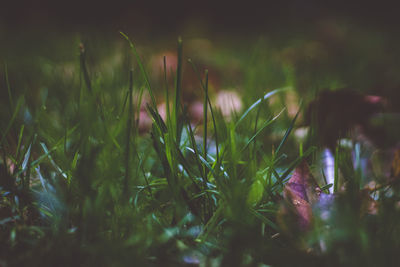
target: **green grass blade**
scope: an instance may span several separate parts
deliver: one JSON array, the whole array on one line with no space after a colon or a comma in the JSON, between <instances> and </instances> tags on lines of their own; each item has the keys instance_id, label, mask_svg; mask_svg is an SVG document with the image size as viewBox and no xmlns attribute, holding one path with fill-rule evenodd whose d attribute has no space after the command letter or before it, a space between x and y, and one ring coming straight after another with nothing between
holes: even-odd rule
<instances>
[{"instance_id":1,"label":"green grass blade","mask_svg":"<svg viewBox=\"0 0 400 267\"><path fill-rule=\"evenodd\" d=\"M123 195L126 199L128 193L128 189L130 176L130 165L131 167L130 158L131 139L132 131L133 120L132 116L134 116L133 109L133 101L132 97L133 91L133 71L131 70L129 74L129 98L128 96L129 106L128 110L127 129L126 139L125 150L125 171L123 189Z\"/></svg>"},{"instance_id":2,"label":"green grass blade","mask_svg":"<svg viewBox=\"0 0 400 267\"><path fill-rule=\"evenodd\" d=\"M243 152L250 144L265 128L271 124L282 114L285 109L284 107L277 115L270 120L263 123L263 124L259 130L247 141L244 147L243 147L241 152Z\"/></svg>"},{"instance_id":3,"label":"green grass blade","mask_svg":"<svg viewBox=\"0 0 400 267\"><path fill-rule=\"evenodd\" d=\"M4 67L5 75L6 85L9 98L9 101L10 105L12 111L14 107L14 105L13 100L11 92L11 88L9 80L8 71L8 67L6 62L4 62Z\"/></svg>"},{"instance_id":4,"label":"green grass blade","mask_svg":"<svg viewBox=\"0 0 400 267\"><path fill-rule=\"evenodd\" d=\"M124 98L124 101L121 109L120 114L118 117L120 118L124 112L125 110L126 105L128 101L128 98L130 94L129 88L128 91L127 90L126 94Z\"/></svg>"},{"instance_id":5,"label":"green grass blade","mask_svg":"<svg viewBox=\"0 0 400 267\"><path fill-rule=\"evenodd\" d=\"M339 162L340 160L339 145L336 145L335 153L334 170L334 179L333 192L336 193L337 193L338 189L339 177Z\"/></svg>"},{"instance_id":6,"label":"green grass blade","mask_svg":"<svg viewBox=\"0 0 400 267\"><path fill-rule=\"evenodd\" d=\"M167 127L169 130L169 132L174 131L175 127L172 123L171 118L170 101L168 84L167 75L167 67L166 56L164 56L163 59L163 64L164 78L165 94L166 112Z\"/></svg>"},{"instance_id":7,"label":"green grass blade","mask_svg":"<svg viewBox=\"0 0 400 267\"><path fill-rule=\"evenodd\" d=\"M25 127L24 123L21 127L18 138L18 141L16 150L16 154L15 158L18 158L20 149L21 147L22 139Z\"/></svg>"},{"instance_id":8,"label":"green grass blade","mask_svg":"<svg viewBox=\"0 0 400 267\"><path fill-rule=\"evenodd\" d=\"M200 155L198 153L196 154L196 151L193 149L189 147L186 147L186 149L193 153L193 154L197 155L197 156L200 160L210 171L214 173L214 168Z\"/></svg>"},{"instance_id":9,"label":"green grass blade","mask_svg":"<svg viewBox=\"0 0 400 267\"><path fill-rule=\"evenodd\" d=\"M181 104L182 76L182 68L183 44L182 40L179 36L178 40L177 57L177 67L176 80L176 84L173 107L173 112L174 126L176 127L175 134L175 139L177 144L180 144L181 135L183 126L183 121L180 122L179 120L182 113L183 112Z\"/></svg>"},{"instance_id":10,"label":"green grass blade","mask_svg":"<svg viewBox=\"0 0 400 267\"><path fill-rule=\"evenodd\" d=\"M289 87L285 88L279 88L271 91L266 94L251 105L242 115L236 123L235 126L235 128L246 118L249 113L265 100L269 98L275 94L282 91L289 90Z\"/></svg>"},{"instance_id":11,"label":"green grass blade","mask_svg":"<svg viewBox=\"0 0 400 267\"><path fill-rule=\"evenodd\" d=\"M250 207L250 211L255 217L259 219L264 223L269 226L273 229L277 231L279 229L277 225L266 217L254 209Z\"/></svg>"},{"instance_id":12,"label":"green grass blade","mask_svg":"<svg viewBox=\"0 0 400 267\"><path fill-rule=\"evenodd\" d=\"M149 79L146 71L145 70L141 60L135 46L131 41L127 35L122 32L119 33L128 41L128 42L135 57L142 74L143 78L144 77L147 89L151 98L151 101L154 108L156 108L156 102L152 89L150 85Z\"/></svg>"},{"instance_id":13,"label":"green grass blade","mask_svg":"<svg viewBox=\"0 0 400 267\"><path fill-rule=\"evenodd\" d=\"M298 157L297 159L293 161L282 175L280 175L280 180L282 180L278 183L284 183L291 172L307 157L316 150L316 147L311 147L305 151L302 157ZM275 184L273 187L274 187L277 185Z\"/></svg>"},{"instance_id":14,"label":"green grass blade","mask_svg":"<svg viewBox=\"0 0 400 267\"><path fill-rule=\"evenodd\" d=\"M292 121L289 127L285 133L285 134L278 147L275 151L275 154L278 154L280 150L287 140L287 139L291 132L294 127L294 125L297 119L301 109L301 104L300 107Z\"/></svg>"},{"instance_id":15,"label":"green grass blade","mask_svg":"<svg viewBox=\"0 0 400 267\"><path fill-rule=\"evenodd\" d=\"M50 152L45 144L46 143L40 142L40 144L42 148L45 153L43 156L47 156L50 162L57 171L65 178L67 178L67 176L65 172L56 164L51 155L51 152L56 150L58 148L57 146L53 147L51 151Z\"/></svg>"},{"instance_id":16,"label":"green grass blade","mask_svg":"<svg viewBox=\"0 0 400 267\"><path fill-rule=\"evenodd\" d=\"M208 70L205 70L205 90L203 104L203 156L206 160L207 156L207 127L208 123L207 112L207 108L208 90Z\"/></svg>"},{"instance_id":17,"label":"green grass blade","mask_svg":"<svg viewBox=\"0 0 400 267\"><path fill-rule=\"evenodd\" d=\"M207 97L208 106L209 106L213 124L215 138L216 154L217 159L218 163L220 161L219 150L219 142L218 137L217 126L215 118L215 114L212 107L210 99L208 93L208 84L207 85L207 89L203 82L197 69L197 68L191 59L188 59L188 62L191 64L192 68L196 75L202 87L206 97ZM208 76L208 69L207 71L207 78ZM207 112L206 109L205 112ZM207 81L208 82L208 78Z\"/></svg>"},{"instance_id":18,"label":"green grass blade","mask_svg":"<svg viewBox=\"0 0 400 267\"><path fill-rule=\"evenodd\" d=\"M91 82L86 65L86 52L84 47L82 43L81 45L80 54L80 61L81 71L82 71L85 84L90 94L94 93L93 92Z\"/></svg>"},{"instance_id":19,"label":"green grass blade","mask_svg":"<svg viewBox=\"0 0 400 267\"><path fill-rule=\"evenodd\" d=\"M189 138L194 152L196 161L199 171L200 174L203 178L204 183L206 183L206 175L202 166L199 160L200 154L198 151L197 146L192 128L189 121L189 123L187 125L188 130L189 134ZM206 188L206 187L207 186L203 187Z\"/></svg>"},{"instance_id":20,"label":"green grass blade","mask_svg":"<svg viewBox=\"0 0 400 267\"><path fill-rule=\"evenodd\" d=\"M5 131L3 132L2 137L0 141L0 145L1 147L3 143L5 139L5 138L10 130L15 120L22 105L24 101L23 97L20 97L17 102L16 109L15 107L14 112L7 126Z\"/></svg>"}]
</instances>

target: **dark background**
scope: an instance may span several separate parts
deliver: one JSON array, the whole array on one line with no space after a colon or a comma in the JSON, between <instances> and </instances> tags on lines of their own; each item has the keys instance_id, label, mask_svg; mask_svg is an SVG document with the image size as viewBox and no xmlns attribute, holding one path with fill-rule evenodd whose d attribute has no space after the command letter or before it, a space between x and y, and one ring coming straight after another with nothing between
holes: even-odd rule
<instances>
[{"instance_id":1,"label":"dark background","mask_svg":"<svg viewBox=\"0 0 400 267\"><path fill-rule=\"evenodd\" d=\"M21 1L3 1L0 10L0 22L3 32L26 30L45 30L50 28L62 31L80 31L88 29L114 30L157 31L174 33L180 31L188 23L200 23L210 28L214 31L222 31L233 34L251 32L261 32L296 27L300 24L311 23L321 18L332 17L350 19L369 27L379 27L383 30L396 29L399 21L398 10L393 3L385 1L328 1L306 0L260 1L213 1L209 0L195 1L157 1L153 0L143 1L126 0L104 1L80 1L76 0L66 1L43 0L39 1L19 0Z\"/></svg>"},{"instance_id":2,"label":"dark background","mask_svg":"<svg viewBox=\"0 0 400 267\"><path fill-rule=\"evenodd\" d=\"M397 95L400 82L399 76L400 42L398 26L400 22L399 9L392 1L325 1L319 0L229 1L204 0L168 1L143 0L85 1L72 0L68 1L45 0L39 1L19 0L9 1L0 0L0 80L4 73L4 62L7 62L10 75L14 75L13 81L36 80L41 74L42 62L62 62L77 58L79 51L79 43L84 43L93 62L99 57L103 57L120 48L113 44L124 41L118 31L126 33L133 40L142 47L149 47L157 49L175 49L177 37L181 35L185 41L191 38L204 38L216 44L221 36L225 47L240 44L239 53L251 53L252 45L266 36L271 47L288 48L287 59L300 71L295 75L300 78L299 87L307 88L309 82L319 77L331 76L336 78L355 88L367 88L371 94L380 94L386 89L388 95ZM306 46L308 40L317 42L324 54L319 56L318 51ZM305 59L310 48L315 56L312 64ZM32 81L28 81L21 88L31 88ZM282 59L276 60L275 65L280 63ZM146 55L146 51L141 51L141 55Z\"/></svg>"}]
</instances>

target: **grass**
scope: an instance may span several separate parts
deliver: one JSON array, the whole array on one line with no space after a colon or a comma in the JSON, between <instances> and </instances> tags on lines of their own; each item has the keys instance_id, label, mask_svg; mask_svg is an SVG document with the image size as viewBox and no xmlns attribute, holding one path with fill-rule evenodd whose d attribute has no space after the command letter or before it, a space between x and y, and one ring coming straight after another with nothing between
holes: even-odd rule
<instances>
[{"instance_id":1,"label":"grass","mask_svg":"<svg viewBox=\"0 0 400 267\"><path fill-rule=\"evenodd\" d=\"M89 64L86 47L80 46L80 58L69 81L54 72L47 76L48 83L57 89L40 88L35 106L28 99L30 93L15 90L6 64L5 69L5 86L8 97L7 108L2 107L1 150L0 263L5 266L130 266L322 266L390 266L398 254L400 235L399 191L396 182L381 187L374 196L379 206L378 212L372 215L362 211L367 202L358 197L364 186L359 153L356 168L352 163L353 150L336 146L334 191L339 192L344 183L349 189L339 194L328 209L329 216L317 215L325 209L313 211L313 227L306 231L300 229L295 219L287 217L282 209L288 199L282 194L294 170L304 161L311 166L322 190L329 188L319 173L318 160L322 147L311 134L307 140L301 141L293 135L305 106L296 101L297 113L291 117L281 100L294 91L293 86L305 84L290 68L283 66L279 74L290 73L281 89L256 91L244 98L245 109L225 118L213 102L209 70L200 71L195 60L185 62L182 39L178 40L176 73L173 78L167 74L167 57L163 59L163 90L154 89L145 60L126 34L121 34L130 50L129 68L118 67L118 79L108 78ZM188 108L182 101L185 88L182 81L187 73L186 64L190 65L202 96L203 124L193 125L188 115ZM140 134L141 106L146 103L146 111L152 122L150 132ZM244 76L248 84L252 81L258 88L257 71L248 65ZM163 117L158 105L164 95L167 114ZM272 83L282 83L277 77ZM144 99L147 93L151 101Z\"/></svg>"}]
</instances>

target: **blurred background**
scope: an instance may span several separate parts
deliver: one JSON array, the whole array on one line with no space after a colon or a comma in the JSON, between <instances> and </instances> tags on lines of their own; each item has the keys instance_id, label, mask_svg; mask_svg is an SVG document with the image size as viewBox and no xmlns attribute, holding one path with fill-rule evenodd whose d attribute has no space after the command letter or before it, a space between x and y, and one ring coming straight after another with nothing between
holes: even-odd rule
<instances>
[{"instance_id":1,"label":"blurred background","mask_svg":"<svg viewBox=\"0 0 400 267\"><path fill-rule=\"evenodd\" d=\"M286 86L293 86L307 97L308 92L314 92L316 88L334 88L348 87L370 94L398 97L397 89L400 83L398 22L397 10L391 2L355 1L319 1L315 0L253 1L130 1L126 0L106 1L47 1L3 1L0 11L0 76L4 82L5 67L15 92L31 92L33 98L38 98L39 88L47 86L50 77L56 69L62 69L63 75L73 72L77 65L80 42L85 45L88 55L88 63L93 70L97 69L103 76L110 74L111 70L123 72L121 79L127 79L126 71L131 65L129 48L119 32L124 32L134 41L148 70L157 74L161 68L163 55L169 55L170 62L174 61L177 36L182 36L184 43L184 56L193 58L202 70L207 67L213 77L214 87L225 88L235 87L240 91L251 91L255 99L268 89ZM1 90L1 100L7 101L6 90ZM196 93L189 93L189 98L196 97Z\"/></svg>"},{"instance_id":2,"label":"blurred background","mask_svg":"<svg viewBox=\"0 0 400 267\"><path fill-rule=\"evenodd\" d=\"M301 0L266 1L213 1L209 0L197 1L141 1L127 0L105 1L80 1L76 0L66 1L54 1L46 0L36 1L21 0L3 2L1 12L1 20L3 31L26 30L57 30L62 32L75 31L80 31L84 29L111 30L115 29L147 32L180 34L186 27L202 26L217 34L221 31L232 34L247 33L255 33L275 31L282 31L288 26L297 28L301 25L314 23L319 19L328 17L347 18L360 22L366 26L377 26L386 29L390 28L395 29L399 20L395 7L387 1L345 1L339 0L333 1Z\"/></svg>"}]
</instances>

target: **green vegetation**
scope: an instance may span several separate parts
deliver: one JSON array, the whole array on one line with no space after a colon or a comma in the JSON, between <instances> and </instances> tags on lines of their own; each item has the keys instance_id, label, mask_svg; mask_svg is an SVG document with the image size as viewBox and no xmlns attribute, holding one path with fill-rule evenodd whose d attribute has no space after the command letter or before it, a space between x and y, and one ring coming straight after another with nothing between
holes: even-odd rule
<instances>
[{"instance_id":1,"label":"green vegetation","mask_svg":"<svg viewBox=\"0 0 400 267\"><path fill-rule=\"evenodd\" d=\"M324 147L317 135L323 131L317 115L320 109L312 110L311 121L307 122L306 111L309 104L324 88L333 89L343 86L356 86L366 94L376 92L365 89L383 81L370 76L368 81L361 79L377 69L363 69L365 62L372 62L378 58L367 51L356 51L357 44L350 48L353 57L336 59L319 43L300 40L279 50L277 44L261 39L249 55L246 51L238 52L236 60L228 60L234 49L214 52L203 66L197 55L184 54L185 43L179 38L175 58L157 58L162 62L160 75L155 77L148 50L136 47L125 34L121 33L123 42L118 43L119 52L107 54L108 58L96 61L96 47L81 44L75 57L62 56L70 61L62 63L37 59L38 73L28 73L28 59L21 60L21 70L30 74L27 84L19 83L18 63L5 62L2 82L0 159L0 266L308 266L396 266L400 247L400 201L399 180L400 156L394 152L396 140L382 148L370 147L355 136L350 145L337 142L333 150L335 157L333 183L329 182L327 170L320 163ZM214 103L220 87L232 88L238 82L242 108L236 108L229 117ZM190 108L197 102L201 102L202 111L197 122ZM315 178L294 184L293 171L302 179L313 174ZM396 66L394 61L387 60L390 71L384 73L390 77ZM308 135L302 138L297 130L308 126ZM384 47L379 35L371 46ZM346 62L356 58L355 69L349 68ZM391 126L389 133L395 132L397 126ZM298 195L298 185L305 193ZM384 92L389 98L392 91ZM150 118L151 125L144 122Z\"/></svg>"}]
</instances>

